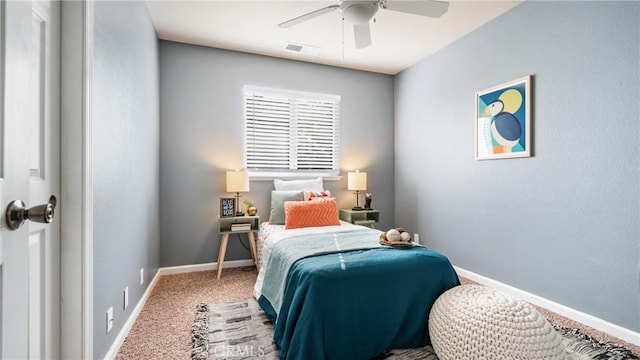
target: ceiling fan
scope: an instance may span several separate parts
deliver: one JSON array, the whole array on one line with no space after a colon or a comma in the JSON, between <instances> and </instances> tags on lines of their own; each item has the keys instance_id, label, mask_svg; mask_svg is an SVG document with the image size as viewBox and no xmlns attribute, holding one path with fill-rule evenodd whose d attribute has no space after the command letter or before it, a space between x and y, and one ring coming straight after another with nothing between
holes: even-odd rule
<instances>
[{"instance_id":1,"label":"ceiling fan","mask_svg":"<svg viewBox=\"0 0 640 360\"><path fill-rule=\"evenodd\" d=\"M356 48L360 49L371 45L371 36L369 22L375 15L380 8L387 10L413 14L423 16L438 18L442 16L448 9L449 3L445 1L428 0L343 0L340 4L332 5L313 11L278 24L279 28L287 28L301 23L327 13L337 10L345 20L354 25L355 42Z\"/></svg>"}]
</instances>

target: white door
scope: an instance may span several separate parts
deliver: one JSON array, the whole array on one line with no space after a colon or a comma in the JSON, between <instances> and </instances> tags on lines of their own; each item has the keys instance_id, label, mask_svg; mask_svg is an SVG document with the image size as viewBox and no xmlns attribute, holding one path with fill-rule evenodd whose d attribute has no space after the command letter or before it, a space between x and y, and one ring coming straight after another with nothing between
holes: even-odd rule
<instances>
[{"instance_id":1,"label":"white door","mask_svg":"<svg viewBox=\"0 0 640 360\"><path fill-rule=\"evenodd\" d=\"M23 359L58 358L60 351L60 269L60 237L59 214L48 224L26 221L16 230L11 230L6 218L6 206L14 200L24 201L27 208L48 203L52 195L59 199L60 186L59 133L59 59L60 47L59 32L60 26L59 3L55 1L10 0L0 2L0 67L2 75L0 85L0 213L0 282L1 286L0 331L0 352L2 359ZM30 216L37 212L32 210Z\"/></svg>"}]
</instances>

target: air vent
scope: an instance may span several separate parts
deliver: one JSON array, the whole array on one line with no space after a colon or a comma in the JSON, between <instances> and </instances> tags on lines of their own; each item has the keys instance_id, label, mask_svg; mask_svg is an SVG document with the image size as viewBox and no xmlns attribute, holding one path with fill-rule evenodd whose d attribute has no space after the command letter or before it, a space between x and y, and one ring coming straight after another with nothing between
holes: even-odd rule
<instances>
[{"instance_id":1,"label":"air vent","mask_svg":"<svg viewBox=\"0 0 640 360\"><path fill-rule=\"evenodd\" d=\"M318 55L320 51L320 48L318 47L308 45L293 43L287 43L285 47L285 50L298 53L312 55Z\"/></svg>"},{"instance_id":2,"label":"air vent","mask_svg":"<svg viewBox=\"0 0 640 360\"><path fill-rule=\"evenodd\" d=\"M301 52L304 47L300 45L291 44L287 44L286 48L285 49L290 51L297 52Z\"/></svg>"}]
</instances>

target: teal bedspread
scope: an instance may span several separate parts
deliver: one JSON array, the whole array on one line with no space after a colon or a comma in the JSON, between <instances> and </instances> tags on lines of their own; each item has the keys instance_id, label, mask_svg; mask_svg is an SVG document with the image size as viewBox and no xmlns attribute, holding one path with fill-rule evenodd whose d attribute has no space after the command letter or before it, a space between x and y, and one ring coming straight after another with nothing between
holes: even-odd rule
<instances>
[{"instance_id":1,"label":"teal bedspread","mask_svg":"<svg viewBox=\"0 0 640 360\"><path fill-rule=\"evenodd\" d=\"M274 310L278 315L282 303L287 275L294 262L306 257L339 252L343 252L383 247L379 243L379 237L380 231L366 228L342 232L325 233L295 236L283 239L276 243L273 248L266 271L261 294L270 302Z\"/></svg>"},{"instance_id":2,"label":"teal bedspread","mask_svg":"<svg viewBox=\"0 0 640 360\"><path fill-rule=\"evenodd\" d=\"M441 254L419 245L405 250L378 246L379 231L362 228L366 231L349 232L339 235L329 234L322 236L311 235L304 238L283 239L274 246L270 258L259 303L274 323L274 341L279 346L281 359L371 359L392 348L413 348L429 344L427 324L430 309L437 297L446 290L459 284L458 278L448 259ZM304 243L313 249L305 251Z\"/></svg>"}]
</instances>

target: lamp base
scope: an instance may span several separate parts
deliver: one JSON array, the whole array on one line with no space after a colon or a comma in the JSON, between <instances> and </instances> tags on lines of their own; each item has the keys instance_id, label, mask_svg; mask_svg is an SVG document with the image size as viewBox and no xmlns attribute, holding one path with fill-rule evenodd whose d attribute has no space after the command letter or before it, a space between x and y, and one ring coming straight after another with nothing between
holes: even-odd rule
<instances>
[{"instance_id":1,"label":"lamp base","mask_svg":"<svg viewBox=\"0 0 640 360\"><path fill-rule=\"evenodd\" d=\"M235 216L243 216L246 215L242 212L237 212L236 211Z\"/></svg>"},{"instance_id":2,"label":"lamp base","mask_svg":"<svg viewBox=\"0 0 640 360\"><path fill-rule=\"evenodd\" d=\"M364 208L357 206L359 207L353 207L352 210L355 211L360 211L365 210Z\"/></svg>"}]
</instances>

